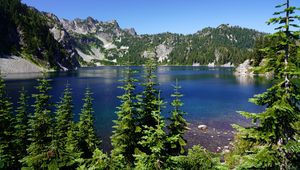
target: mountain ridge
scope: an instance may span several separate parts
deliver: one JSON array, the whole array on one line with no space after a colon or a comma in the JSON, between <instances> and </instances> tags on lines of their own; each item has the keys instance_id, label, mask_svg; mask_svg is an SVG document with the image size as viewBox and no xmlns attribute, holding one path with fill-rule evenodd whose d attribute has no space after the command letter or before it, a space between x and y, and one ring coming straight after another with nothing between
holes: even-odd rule
<instances>
[{"instance_id":1,"label":"mountain ridge","mask_svg":"<svg viewBox=\"0 0 300 170\"><path fill-rule=\"evenodd\" d=\"M15 25L10 27L16 30L23 27L22 22L23 18L30 20L37 17L38 22L27 26L30 33L30 27L40 27L49 29L44 31L49 43L43 43L45 38L41 36L39 32L34 32L30 34L25 38L29 44L37 38L39 41L31 46L28 53L24 48L28 45L22 41L22 33L10 33L16 37L21 37L19 40L15 40L14 45L18 48L11 54L19 53L25 58L40 66L56 70L68 70L83 66L118 65L140 65L144 64L148 57L155 57L160 65L221 65L225 64L230 65L236 65L243 62L250 54L254 46L255 39L265 34L252 29L244 28L227 24L222 24L216 28L208 27L188 35L167 32L156 34L137 34L134 28L121 28L116 20L108 21L99 21L91 17L84 19L77 18L73 20L61 19L54 14L45 12L41 12L32 7L28 7L17 0L8 1L4 0L6 2L0 6L2 8L9 6L15 5L17 9L22 9L27 12L19 14L14 18L16 12L4 10L2 17L11 16L10 19ZM0 53L5 54L5 48L0 48ZM5 42L5 37L0 37L0 41ZM40 49L31 53L30 49ZM37 53L41 57L36 57ZM49 33L53 36L50 37Z\"/></svg>"}]
</instances>

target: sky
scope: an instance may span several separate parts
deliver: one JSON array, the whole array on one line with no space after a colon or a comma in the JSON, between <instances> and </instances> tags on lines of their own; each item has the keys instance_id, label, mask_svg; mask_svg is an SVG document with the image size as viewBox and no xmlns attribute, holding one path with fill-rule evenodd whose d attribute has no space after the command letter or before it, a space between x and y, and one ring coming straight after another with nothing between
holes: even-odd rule
<instances>
[{"instance_id":1,"label":"sky","mask_svg":"<svg viewBox=\"0 0 300 170\"><path fill-rule=\"evenodd\" d=\"M267 26L266 21L273 16L272 14L276 11L275 6L281 3L284 3L284 0L22 0L23 3L36 8L41 11L50 12L61 18L63 18L71 20L77 18L83 19L90 16L100 21L106 21L117 20L121 28L134 28L138 34L152 34L166 32L189 34L194 33L206 27L216 27L222 24L238 25L239 26L249 28L268 33L274 32L274 26ZM292 5L300 7L300 0L290 0Z\"/></svg>"}]
</instances>

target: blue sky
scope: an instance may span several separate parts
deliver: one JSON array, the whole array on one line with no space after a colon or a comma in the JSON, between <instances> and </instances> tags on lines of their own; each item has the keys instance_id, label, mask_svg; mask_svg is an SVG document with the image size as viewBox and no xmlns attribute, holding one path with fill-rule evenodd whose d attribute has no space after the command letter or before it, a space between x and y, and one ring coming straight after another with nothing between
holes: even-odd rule
<instances>
[{"instance_id":1,"label":"blue sky","mask_svg":"<svg viewBox=\"0 0 300 170\"><path fill-rule=\"evenodd\" d=\"M165 32L183 33L184 34L194 33L199 30L205 27L216 27L221 24L239 25L240 26L254 29L265 32L273 32L274 26L269 26L264 23L273 16L272 15L276 9L274 7L279 3L283 3L285 0L22 0L22 2L39 10L53 13L60 18L72 19L77 18L85 18L89 16L101 21L117 20L119 24L122 28L135 28L138 34L149 34ZM291 4L300 7L300 0L291 0Z\"/></svg>"}]
</instances>

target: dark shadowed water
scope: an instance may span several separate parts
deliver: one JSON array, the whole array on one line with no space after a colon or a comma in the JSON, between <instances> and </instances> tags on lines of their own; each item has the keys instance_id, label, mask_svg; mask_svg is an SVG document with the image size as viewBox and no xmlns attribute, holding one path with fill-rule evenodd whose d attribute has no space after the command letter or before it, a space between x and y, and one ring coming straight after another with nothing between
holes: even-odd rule
<instances>
[{"instance_id":1,"label":"dark shadowed water","mask_svg":"<svg viewBox=\"0 0 300 170\"><path fill-rule=\"evenodd\" d=\"M262 108L248 102L248 98L256 94L263 92L270 85L269 81L261 77L254 77L234 76L232 68L223 68L195 67L187 66L173 67L158 67L157 72L157 80L162 91L162 96L168 103L172 102L170 96L173 90L172 87L177 78L179 83L182 87L181 91L184 95L183 99L184 103L183 109L187 112L186 119L192 123L214 121L229 127L231 123L240 122L242 119L235 111L243 110L253 112L257 112L262 110ZM110 146L110 137L113 125L112 120L116 119L115 108L119 103L117 96L122 95L122 90L117 88L121 83L117 81L122 78L124 74L124 67L98 67L94 68L82 68L76 71L68 72L50 73L46 76L51 79L53 102L57 102L62 93L66 83L70 83L72 88L75 107L74 111L76 115L76 121L82 105L82 100L85 88L88 87L92 90L94 99L95 121L97 132L102 137L104 150L108 150ZM36 78L41 77L41 74L8 74L5 78L9 95L15 103L18 96L18 92L23 86L31 94L37 92L34 88L37 84ZM142 73L142 67L132 67L140 71L139 78ZM170 108L165 108L166 117Z\"/></svg>"}]
</instances>

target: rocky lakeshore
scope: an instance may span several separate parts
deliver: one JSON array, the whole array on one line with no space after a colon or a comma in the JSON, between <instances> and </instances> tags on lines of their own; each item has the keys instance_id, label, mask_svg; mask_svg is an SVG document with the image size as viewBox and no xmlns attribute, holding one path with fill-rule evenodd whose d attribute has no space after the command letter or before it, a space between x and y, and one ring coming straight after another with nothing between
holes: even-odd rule
<instances>
[{"instance_id":1,"label":"rocky lakeshore","mask_svg":"<svg viewBox=\"0 0 300 170\"><path fill-rule=\"evenodd\" d=\"M219 153L222 152L227 152L232 145L231 144L232 139L233 141L234 135L234 130L230 125L230 124L225 123L221 123L219 124L215 122L214 122L209 123L204 125L207 126L207 129L203 129L199 128L199 123L191 123L185 135L185 139L187 140L187 148L191 148L194 145L198 145L198 144L210 151ZM203 125L205 124L200 124Z\"/></svg>"},{"instance_id":2,"label":"rocky lakeshore","mask_svg":"<svg viewBox=\"0 0 300 170\"><path fill-rule=\"evenodd\" d=\"M273 77L274 72L270 72L258 71L257 68L260 67L265 67L267 61L264 59L261 61L258 67L254 67L252 63L255 61L248 59L247 59L237 67L236 68L234 74L239 77L250 78L254 76L254 75L263 76L267 78L269 78ZM254 71L255 70L257 71Z\"/></svg>"},{"instance_id":3,"label":"rocky lakeshore","mask_svg":"<svg viewBox=\"0 0 300 170\"><path fill-rule=\"evenodd\" d=\"M236 68L235 75L242 76L254 75L253 68L251 65L251 60L247 59Z\"/></svg>"},{"instance_id":4,"label":"rocky lakeshore","mask_svg":"<svg viewBox=\"0 0 300 170\"><path fill-rule=\"evenodd\" d=\"M236 131L232 128L232 124L236 124L244 126L248 126L250 125L250 121L244 118L239 115L234 115L236 116L225 117L221 119L214 119L210 120L208 119L204 119L200 121L193 121L189 122L188 130L186 131L185 138L187 141L187 148L191 148L194 145L200 145L204 148L212 152L218 153L222 153L229 152L229 150L233 147L232 142L233 142Z\"/></svg>"}]
</instances>

